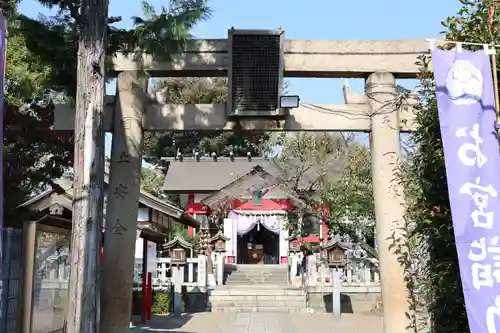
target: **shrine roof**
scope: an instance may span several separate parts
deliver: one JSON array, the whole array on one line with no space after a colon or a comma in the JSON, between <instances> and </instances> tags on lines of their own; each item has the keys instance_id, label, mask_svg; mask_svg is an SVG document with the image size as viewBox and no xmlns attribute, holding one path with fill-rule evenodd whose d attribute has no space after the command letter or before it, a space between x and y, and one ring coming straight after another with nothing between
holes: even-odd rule
<instances>
[{"instance_id":1,"label":"shrine roof","mask_svg":"<svg viewBox=\"0 0 500 333\"><path fill-rule=\"evenodd\" d=\"M212 158L201 158L198 160L195 158L171 159L169 167L165 179L163 190L168 193L184 193L188 192L203 193L211 193L219 190L238 179L246 175L255 167L259 166L270 174L278 176L283 172L277 165L270 160L265 158L221 158L214 159Z\"/></svg>"},{"instance_id":2,"label":"shrine roof","mask_svg":"<svg viewBox=\"0 0 500 333\"><path fill-rule=\"evenodd\" d=\"M300 175L296 188L300 190L315 190L315 181L318 177L314 167L309 168L307 173L301 172L297 165L301 162L288 161L289 165L283 168L278 165L272 160L261 157L237 157L233 158L225 157L219 157L215 159L210 157L202 157L198 159L194 157L185 157L181 159L173 158L163 158L170 163L165 178L163 189L166 193L212 193L220 190L231 183L247 174L253 169L258 166L273 176L288 180L293 183L298 171Z\"/></svg>"},{"instance_id":3,"label":"shrine roof","mask_svg":"<svg viewBox=\"0 0 500 333\"><path fill-rule=\"evenodd\" d=\"M265 198L269 194L268 198L275 197L291 199L296 206L303 207L306 205L293 190L289 188L287 182L279 176L274 175L269 173L259 165L257 165L244 175L242 175L219 190L212 193L200 201L209 207L213 208L228 200L253 199L259 191L263 199L272 206L273 202L277 206L269 208L273 210L278 209L283 209L283 205ZM240 209L253 209L251 203L247 203L242 205ZM263 207L257 208L262 209Z\"/></svg>"},{"instance_id":4,"label":"shrine roof","mask_svg":"<svg viewBox=\"0 0 500 333\"><path fill-rule=\"evenodd\" d=\"M67 210L72 211L72 201L73 197L72 182L71 176L64 176L54 182L60 187L58 188L50 188L21 204L16 209L23 209L34 212L38 211L40 212L47 209L52 205L56 203L63 206ZM146 192L141 189L139 196L138 204L145 206L166 215L183 224L195 227L199 227L199 222L190 216L174 204L166 200L161 199ZM108 174L105 172L105 184L108 185ZM105 198L105 204L107 200L107 195ZM106 209L106 203L104 209Z\"/></svg>"}]
</instances>

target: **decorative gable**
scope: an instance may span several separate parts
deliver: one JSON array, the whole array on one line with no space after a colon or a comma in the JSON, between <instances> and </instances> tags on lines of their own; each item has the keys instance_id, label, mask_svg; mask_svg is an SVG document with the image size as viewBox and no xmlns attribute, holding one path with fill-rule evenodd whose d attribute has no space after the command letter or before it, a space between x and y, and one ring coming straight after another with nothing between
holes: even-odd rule
<instances>
[{"instance_id":1,"label":"decorative gable","mask_svg":"<svg viewBox=\"0 0 500 333\"><path fill-rule=\"evenodd\" d=\"M257 205L262 202L262 190L277 184L281 184L283 180L272 175L266 172L261 166L257 165L249 172L242 176L223 188L219 191L214 193L202 200L202 203L211 208L216 207L229 200L239 199L243 197L250 197L251 199L256 198ZM255 194L260 191L260 194Z\"/></svg>"}]
</instances>

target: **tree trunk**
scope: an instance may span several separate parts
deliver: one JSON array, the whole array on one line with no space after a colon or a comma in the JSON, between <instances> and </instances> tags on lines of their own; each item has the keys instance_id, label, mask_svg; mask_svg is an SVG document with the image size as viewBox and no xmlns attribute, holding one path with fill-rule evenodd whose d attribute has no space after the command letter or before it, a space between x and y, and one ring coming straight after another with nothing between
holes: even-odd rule
<instances>
[{"instance_id":1,"label":"tree trunk","mask_svg":"<svg viewBox=\"0 0 500 333\"><path fill-rule=\"evenodd\" d=\"M80 37L78 51L77 87L75 129L74 186L72 229L70 262L70 273L68 307L66 325L66 333L96 333L99 329L99 313L100 299L99 295L101 227L103 220L104 178L104 132L103 123L105 76L104 64L106 49L108 0L82 0L80 11Z\"/></svg>"}]
</instances>

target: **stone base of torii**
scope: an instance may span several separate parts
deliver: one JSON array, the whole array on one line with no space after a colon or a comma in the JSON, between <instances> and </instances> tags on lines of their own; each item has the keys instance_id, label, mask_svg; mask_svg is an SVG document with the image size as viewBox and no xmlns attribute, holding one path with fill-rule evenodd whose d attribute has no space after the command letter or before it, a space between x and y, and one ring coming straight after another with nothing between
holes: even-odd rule
<instances>
[{"instance_id":1,"label":"stone base of torii","mask_svg":"<svg viewBox=\"0 0 500 333\"><path fill-rule=\"evenodd\" d=\"M395 78L414 78L418 72L415 62L418 55L428 52L428 43L424 39L403 41L285 41L285 76L292 77L366 78L366 94L355 94L348 88L344 89L345 105L324 105L306 104L294 109L281 121L258 120L240 123L245 129L291 131L346 131L371 132L370 140L377 237L385 329L386 333L408 332L410 312L404 267L399 260L396 249L404 244L405 202L402 185L398 180L398 162L401 154L400 133L415 129L411 102L396 103ZM104 116L106 130L113 132L108 203L106 222L119 231L106 236L102 283L101 318L107 333L123 333L129 325L134 258L135 229L142 157L143 131L233 130L235 123L227 118L225 105L165 105L158 96L147 95L147 80L137 72L141 67L156 76L224 76L227 65L227 47L224 40L196 41L180 59L172 64L159 64L144 56L142 67L129 58L121 56L114 59L114 70L118 71L116 105L107 105ZM74 112L67 104L56 107L55 130L72 130L74 126ZM112 194L118 187L128 195L119 197Z\"/></svg>"}]
</instances>

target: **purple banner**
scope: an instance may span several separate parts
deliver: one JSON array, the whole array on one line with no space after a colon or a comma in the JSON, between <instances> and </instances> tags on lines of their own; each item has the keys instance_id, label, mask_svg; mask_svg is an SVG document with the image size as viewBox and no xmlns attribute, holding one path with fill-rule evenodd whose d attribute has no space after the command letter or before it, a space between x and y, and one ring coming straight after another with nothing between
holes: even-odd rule
<instances>
[{"instance_id":1,"label":"purple banner","mask_svg":"<svg viewBox=\"0 0 500 333\"><path fill-rule=\"evenodd\" d=\"M471 333L500 333L500 198L498 194L500 187L500 155L495 126L496 118L494 93L489 56L483 51L445 51L435 49L432 55L440 123L452 216L461 277L470 329Z\"/></svg>"},{"instance_id":2,"label":"purple banner","mask_svg":"<svg viewBox=\"0 0 500 333\"><path fill-rule=\"evenodd\" d=\"M2 251L3 245L2 241L3 231L3 220L4 216L3 205L3 160L3 140L4 132L3 134L4 124L4 83L5 73L6 51L6 42L7 44L6 35L6 30L5 21L1 12L0 14L0 138L2 141L2 150L0 150L0 169L2 172L0 175L0 285L1 287L2 275L2 263L3 255Z\"/></svg>"}]
</instances>

